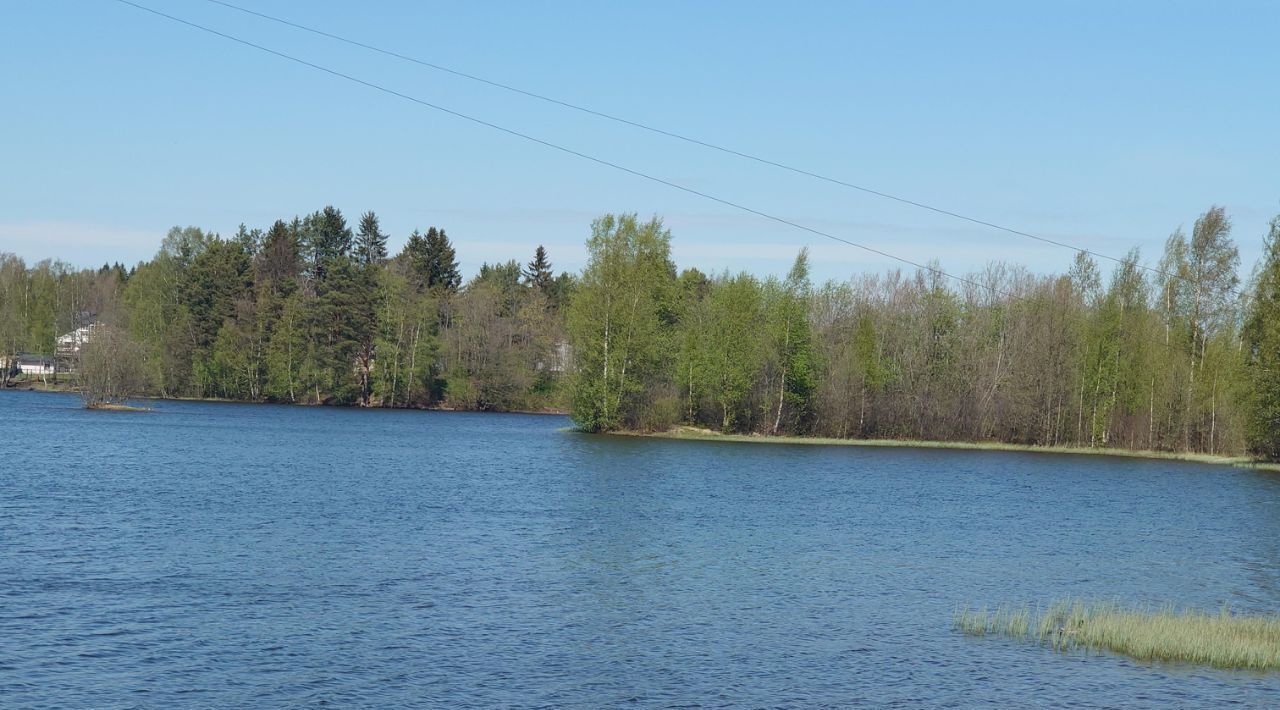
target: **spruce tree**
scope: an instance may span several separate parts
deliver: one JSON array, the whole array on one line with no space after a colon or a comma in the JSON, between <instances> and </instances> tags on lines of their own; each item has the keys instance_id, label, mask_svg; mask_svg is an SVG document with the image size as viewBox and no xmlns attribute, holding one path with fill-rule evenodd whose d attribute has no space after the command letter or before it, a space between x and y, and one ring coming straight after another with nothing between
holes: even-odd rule
<instances>
[{"instance_id":1,"label":"spruce tree","mask_svg":"<svg viewBox=\"0 0 1280 710\"><path fill-rule=\"evenodd\" d=\"M401 261L407 265L410 275L410 280L416 291L421 292L426 290L429 279L429 252L425 236L415 229L408 239L399 257Z\"/></svg>"},{"instance_id":2,"label":"spruce tree","mask_svg":"<svg viewBox=\"0 0 1280 710\"><path fill-rule=\"evenodd\" d=\"M461 284L461 276L456 258L456 254L447 237L444 230L433 226L428 229L425 235L415 230L405 245L401 258L407 262L414 286L418 291L431 290L457 291Z\"/></svg>"},{"instance_id":3,"label":"spruce tree","mask_svg":"<svg viewBox=\"0 0 1280 710\"><path fill-rule=\"evenodd\" d=\"M387 235L381 233L378 218L372 210L362 214L355 243L354 252L355 261L362 266L380 265L387 258Z\"/></svg>"},{"instance_id":4,"label":"spruce tree","mask_svg":"<svg viewBox=\"0 0 1280 710\"><path fill-rule=\"evenodd\" d=\"M528 265L524 272L525 283L548 295L554 278L552 270L552 266L547 257L547 253L543 245L539 245L536 249L534 259Z\"/></svg>"},{"instance_id":5,"label":"spruce tree","mask_svg":"<svg viewBox=\"0 0 1280 710\"><path fill-rule=\"evenodd\" d=\"M443 228L430 227L426 235L425 256L428 288L455 292L461 284L461 277L455 252Z\"/></svg>"},{"instance_id":6,"label":"spruce tree","mask_svg":"<svg viewBox=\"0 0 1280 710\"><path fill-rule=\"evenodd\" d=\"M266 233L259 251L255 258L255 264L258 281L266 286L277 295L287 295L297 287L297 279L301 273L301 267L297 232L281 220L277 220Z\"/></svg>"},{"instance_id":7,"label":"spruce tree","mask_svg":"<svg viewBox=\"0 0 1280 710\"><path fill-rule=\"evenodd\" d=\"M318 280L323 280L329 266L337 260L349 254L352 244L353 235L340 210L332 206L327 206L307 217L303 224L303 231L306 245L310 253L312 274Z\"/></svg>"}]
</instances>

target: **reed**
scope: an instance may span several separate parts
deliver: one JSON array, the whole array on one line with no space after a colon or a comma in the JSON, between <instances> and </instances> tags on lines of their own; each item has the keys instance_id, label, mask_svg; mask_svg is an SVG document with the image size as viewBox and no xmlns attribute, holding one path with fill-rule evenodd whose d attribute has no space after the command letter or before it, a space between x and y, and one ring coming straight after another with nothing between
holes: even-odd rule
<instances>
[{"instance_id":1,"label":"reed","mask_svg":"<svg viewBox=\"0 0 1280 710\"><path fill-rule=\"evenodd\" d=\"M956 629L970 635L997 635L1042 643L1060 651L1079 649L1108 650L1138 659L1191 663L1227 669L1280 670L1280 616L1234 614L1226 607L1215 613L1198 610L1179 610L1172 607L1146 608L1127 607L1115 602L1090 602L1068 599L1055 602L1042 612L1034 612L1028 607L1015 608L1002 606L995 610L960 608L954 613L953 624Z\"/></svg>"}]
</instances>

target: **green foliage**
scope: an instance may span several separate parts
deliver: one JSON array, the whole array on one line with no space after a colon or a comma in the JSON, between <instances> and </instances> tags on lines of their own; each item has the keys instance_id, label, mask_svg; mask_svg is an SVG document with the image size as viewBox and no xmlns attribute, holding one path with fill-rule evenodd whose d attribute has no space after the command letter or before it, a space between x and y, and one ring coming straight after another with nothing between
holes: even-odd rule
<instances>
[{"instance_id":1,"label":"green foliage","mask_svg":"<svg viewBox=\"0 0 1280 710\"><path fill-rule=\"evenodd\" d=\"M810 413L811 397L815 388L817 363L815 357L811 325L809 321L809 299L811 295L807 249L802 249L795 259L785 282L770 281L765 284L764 320L768 334L772 368L777 390L776 406L773 410L773 422L770 433L776 434L781 431L785 416L795 431L803 431L807 428Z\"/></svg>"},{"instance_id":2,"label":"green foliage","mask_svg":"<svg viewBox=\"0 0 1280 710\"><path fill-rule=\"evenodd\" d=\"M341 211L332 206L327 206L303 219L300 232L300 241L309 254L311 274L318 281L323 281L334 262L349 255L353 241L353 235Z\"/></svg>"},{"instance_id":3,"label":"green foliage","mask_svg":"<svg viewBox=\"0 0 1280 710\"><path fill-rule=\"evenodd\" d=\"M540 245L536 248L534 257L522 274L526 284L548 295L553 285L554 277L551 264L544 246Z\"/></svg>"},{"instance_id":4,"label":"green foliage","mask_svg":"<svg viewBox=\"0 0 1280 710\"><path fill-rule=\"evenodd\" d=\"M292 226L287 225L281 220L276 220L268 231L255 258L255 275L258 283L266 286L273 295L280 297L286 297L299 287L299 281L302 271L300 236L300 225L296 223Z\"/></svg>"},{"instance_id":5,"label":"green foliage","mask_svg":"<svg viewBox=\"0 0 1280 710\"><path fill-rule=\"evenodd\" d=\"M416 231L410 236L402 254L403 259L407 262L416 288L420 290L436 290L448 292L456 291L461 284L461 277L456 259L456 253L444 231L433 226L423 235Z\"/></svg>"},{"instance_id":6,"label":"green foliage","mask_svg":"<svg viewBox=\"0 0 1280 710\"><path fill-rule=\"evenodd\" d=\"M365 354L365 347L373 341L375 306L372 277L367 271L358 267L350 258L343 257L330 262L328 275L317 287L315 300L310 315L311 350L309 361L315 388L328 393L333 403L368 403L370 388L367 369L356 370L352 365Z\"/></svg>"},{"instance_id":7,"label":"green foliage","mask_svg":"<svg viewBox=\"0 0 1280 710\"><path fill-rule=\"evenodd\" d=\"M482 288L491 290L498 314L502 316L510 316L514 314L522 298L526 285L523 281L523 273L519 264L514 260L492 265L484 262L469 288L478 289Z\"/></svg>"},{"instance_id":8,"label":"green foliage","mask_svg":"<svg viewBox=\"0 0 1280 710\"><path fill-rule=\"evenodd\" d=\"M725 431L733 430L736 424L751 421L750 393L765 366L764 356L767 343L759 325L764 317L763 293L760 283L747 273L722 280L711 287L704 326L697 329L703 341L700 350L703 361L700 368L706 381L706 392L720 410L719 427Z\"/></svg>"},{"instance_id":9,"label":"green foliage","mask_svg":"<svg viewBox=\"0 0 1280 710\"><path fill-rule=\"evenodd\" d=\"M303 362L307 347L306 315L309 309L304 296L300 291L295 291L283 299L278 316L275 320L266 344L264 368L265 372L264 395L272 401L287 402L298 402L305 394L303 384Z\"/></svg>"},{"instance_id":10,"label":"green foliage","mask_svg":"<svg viewBox=\"0 0 1280 710\"><path fill-rule=\"evenodd\" d=\"M654 386L665 378L664 358L668 355L675 310L675 270L670 258L670 234L657 218L641 224L635 215L607 215L594 221L588 243L589 260L569 308L567 326L576 366L571 415L578 426L587 431L608 431L638 423Z\"/></svg>"},{"instance_id":11,"label":"green foliage","mask_svg":"<svg viewBox=\"0 0 1280 710\"><path fill-rule=\"evenodd\" d=\"M1211 207L1188 233L1171 235L1155 278L1148 279L1133 252L1105 279L1088 254L1078 254L1065 275L1042 277L996 262L957 286L930 268L812 286L803 250L784 279L675 270L670 257L670 234L659 221L609 215L593 222L584 272L554 276L546 249L538 248L526 266L514 260L486 263L464 288L453 247L439 227L412 234L396 258L385 259L386 237L372 212L364 213L354 237L339 210L329 207L301 219L275 221L265 232L243 226L228 240L193 227L171 229L154 258L129 270L117 263L80 271L56 260L30 264L0 253L0 358L26 352L52 354L58 337L83 325L109 322L125 335L147 394L374 406L512 410L567 406L583 430L664 429L681 423L725 432L1132 448L1221 453L1251 452L1280 459L1280 303L1275 231L1246 303L1234 297L1237 257L1225 211Z\"/></svg>"},{"instance_id":12,"label":"green foliage","mask_svg":"<svg viewBox=\"0 0 1280 710\"><path fill-rule=\"evenodd\" d=\"M1243 336L1247 387L1246 438L1250 452L1269 461L1280 461L1280 216L1271 222L1262 263L1257 275L1245 322Z\"/></svg>"},{"instance_id":13,"label":"green foliage","mask_svg":"<svg viewBox=\"0 0 1280 710\"><path fill-rule=\"evenodd\" d=\"M224 241L215 237L207 242L204 248L191 261L182 281L185 305L192 318L192 338L195 349L206 349L210 347L223 323L235 315L236 302L249 294L253 285L250 258L242 244L236 241Z\"/></svg>"},{"instance_id":14,"label":"green foliage","mask_svg":"<svg viewBox=\"0 0 1280 710\"><path fill-rule=\"evenodd\" d=\"M367 267L381 264L387 257L387 236L381 232L379 221L374 212L368 211L362 215L354 245L353 256L357 264Z\"/></svg>"}]
</instances>

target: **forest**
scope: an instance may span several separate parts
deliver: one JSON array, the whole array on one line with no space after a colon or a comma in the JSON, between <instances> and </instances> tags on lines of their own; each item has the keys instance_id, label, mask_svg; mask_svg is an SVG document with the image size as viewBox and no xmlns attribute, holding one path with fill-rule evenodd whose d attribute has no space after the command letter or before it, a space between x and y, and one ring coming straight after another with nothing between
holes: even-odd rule
<instances>
[{"instance_id":1,"label":"forest","mask_svg":"<svg viewBox=\"0 0 1280 710\"><path fill-rule=\"evenodd\" d=\"M511 411L568 410L583 431L659 431L683 424L725 432L1127 448L1280 458L1280 217L1272 221L1260 263L1243 274L1228 214L1216 206L1199 215L1189 233L1175 229L1154 264L1132 250L1104 273L1096 258L1081 251L1062 275L1041 275L995 260L976 273L949 275L938 265L813 284L803 248L785 278L677 269L670 256L671 235L659 219L607 214L591 223L587 266L578 274L554 273L548 252L538 245L522 260L485 264L467 281L460 272L453 245L442 227L416 231L393 257L375 213L365 212L354 227L332 206L303 217L224 237L193 227L171 229L151 261L83 270L48 259L29 266L13 254L0 254L0 355L56 352L58 336L93 323L98 334L64 365L89 377L96 363L113 363L112 378L133 383L128 395L341 405Z\"/></svg>"}]
</instances>

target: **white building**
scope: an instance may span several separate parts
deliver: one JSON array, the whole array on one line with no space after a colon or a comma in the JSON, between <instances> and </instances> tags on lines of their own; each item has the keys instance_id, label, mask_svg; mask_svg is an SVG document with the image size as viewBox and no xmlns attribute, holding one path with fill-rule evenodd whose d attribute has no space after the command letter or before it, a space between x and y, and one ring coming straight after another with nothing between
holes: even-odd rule
<instances>
[{"instance_id":1,"label":"white building","mask_svg":"<svg viewBox=\"0 0 1280 710\"><path fill-rule=\"evenodd\" d=\"M572 360L572 350L567 341L558 341L554 346L552 351L546 361L539 361L535 363L535 369L539 371L548 371L558 373L562 373L568 371Z\"/></svg>"},{"instance_id":2,"label":"white building","mask_svg":"<svg viewBox=\"0 0 1280 710\"><path fill-rule=\"evenodd\" d=\"M90 342L96 330L102 326L98 323L92 323L86 326L81 327L69 333L64 334L58 337L56 343L56 352L60 355L71 355L78 354L84 345Z\"/></svg>"},{"instance_id":3,"label":"white building","mask_svg":"<svg viewBox=\"0 0 1280 710\"><path fill-rule=\"evenodd\" d=\"M56 373L56 364L53 358L45 356L29 354L23 354L18 356L15 360L16 367L20 372L29 376L41 376L52 375Z\"/></svg>"}]
</instances>

